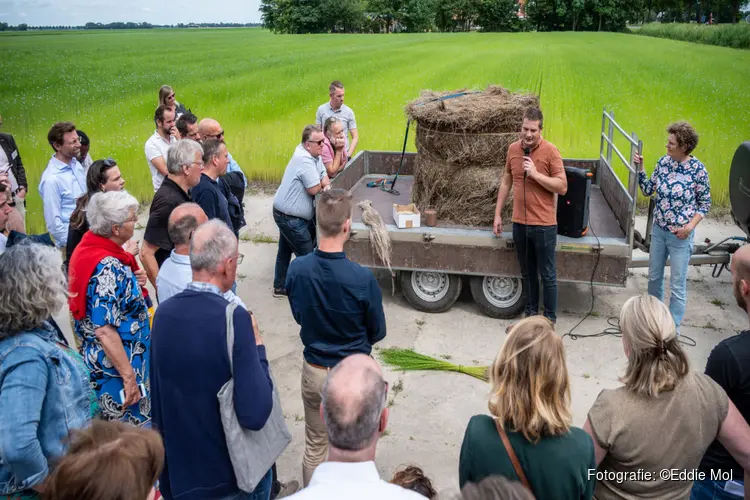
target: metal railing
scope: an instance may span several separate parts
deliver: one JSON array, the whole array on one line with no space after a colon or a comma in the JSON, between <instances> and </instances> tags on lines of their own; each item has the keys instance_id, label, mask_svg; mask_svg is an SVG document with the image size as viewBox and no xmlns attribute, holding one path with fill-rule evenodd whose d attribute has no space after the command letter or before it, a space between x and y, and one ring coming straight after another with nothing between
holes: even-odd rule
<instances>
[{"instance_id":1,"label":"metal railing","mask_svg":"<svg viewBox=\"0 0 750 500\"><path fill-rule=\"evenodd\" d=\"M629 203L627 230L627 243L632 247L633 243L635 222L636 205L638 197L638 171L632 159L635 153L641 154L643 147L643 143L634 132L629 134L616 122L614 112L608 111L605 106L602 115L602 123L600 139L599 169L597 169L596 182L600 183L603 168L609 169L625 193ZM628 186L626 187L615 171L613 164L613 152L617 158L628 170ZM615 144L615 130L625 139L630 147L629 155L627 159Z\"/></svg>"}]
</instances>

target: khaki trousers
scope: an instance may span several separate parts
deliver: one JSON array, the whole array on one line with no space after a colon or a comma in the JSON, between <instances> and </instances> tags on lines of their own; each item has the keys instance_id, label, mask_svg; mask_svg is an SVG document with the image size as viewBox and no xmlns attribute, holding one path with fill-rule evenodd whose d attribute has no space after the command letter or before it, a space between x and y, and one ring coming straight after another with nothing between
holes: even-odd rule
<instances>
[{"instance_id":1,"label":"khaki trousers","mask_svg":"<svg viewBox=\"0 0 750 500\"><path fill-rule=\"evenodd\" d=\"M320 409L322 398L322 390L329 371L311 366L307 361L303 361L301 381L301 391L305 415L305 448L303 456L303 486L307 487L317 466L326 460L328 449L328 439L326 427L320 414Z\"/></svg>"}]
</instances>

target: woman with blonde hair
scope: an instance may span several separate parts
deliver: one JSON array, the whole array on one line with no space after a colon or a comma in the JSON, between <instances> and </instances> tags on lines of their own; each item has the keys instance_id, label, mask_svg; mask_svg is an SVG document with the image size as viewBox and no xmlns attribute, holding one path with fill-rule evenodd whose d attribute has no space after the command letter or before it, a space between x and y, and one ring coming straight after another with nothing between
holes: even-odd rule
<instances>
[{"instance_id":1,"label":"woman with blonde hair","mask_svg":"<svg viewBox=\"0 0 750 500\"><path fill-rule=\"evenodd\" d=\"M553 323L541 316L532 316L513 325L490 370L491 393L488 406L491 415L475 415L470 421L465 433L460 456L459 479L461 488L468 482L476 483L489 476L499 475L524 483L538 499L591 499L595 483L587 471L595 467L593 443L582 429L571 426L570 389L563 342L555 333Z\"/></svg>"},{"instance_id":2,"label":"woman with blonde hair","mask_svg":"<svg viewBox=\"0 0 750 500\"><path fill-rule=\"evenodd\" d=\"M171 109L175 112L175 119L179 118L183 114L187 113L189 110L183 105L176 100L175 93L171 86L167 85L160 86L159 95L159 105L163 105Z\"/></svg>"},{"instance_id":3,"label":"woman with blonde hair","mask_svg":"<svg viewBox=\"0 0 750 500\"><path fill-rule=\"evenodd\" d=\"M598 468L595 499L688 499L694 478L677 473L696 470L706 449L717 438L747 472L750 468L750 428L722 388L707 375L690 371L687 357L678 342L675 323L667 306L653 296L644 295L630 298L622 308L620 315L623 348L628 361L625 375L620 379L624 386L613 390L603 390L590 410L584 428L593 439Z\"/></svg>"}]
</instances>

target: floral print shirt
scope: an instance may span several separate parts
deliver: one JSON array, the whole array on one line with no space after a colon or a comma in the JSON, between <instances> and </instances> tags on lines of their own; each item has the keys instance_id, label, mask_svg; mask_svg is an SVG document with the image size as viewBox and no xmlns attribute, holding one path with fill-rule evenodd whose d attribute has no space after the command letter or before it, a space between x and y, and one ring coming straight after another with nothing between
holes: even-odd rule
<instances>
[{"instance_id":1,"label":"floral print shirt","mask_svg":"<svg viewBox=\"0 0 750 500\"><path fill-rule=\"evenodd\" d=\"M147 306L132 269L113 257L105 257L96 268L88 283L86 315L83 320L75 322L76 332L81 342L81 353L90 372L91 384L97 395L101 417L107 420L119 420L137 426L150 425L151 416L149 371L150 361L150 330ZM123 380L104 350L95 333L96 329L107 325L112 326L120 336L125 353L134 371L137 384L145 384L146 396L130 407L124 409L121 404L120 392L123 388Z\"/></svg>"},{"instance_id":2,"label":"floral print shirt","mask_svg":"<svg viewBox=\"0 0 750 500\"><path fill-rule=\"evenodd\" d=\"M654 223L661 228L670 232L688 224L696 214L706 216L711 206L711 200L709 178L705 166L696 158L691 156L686 162L680 163L666 154L657 163L650 180L642 169L639 173L639 184L644 195L648 197L656 195L656 204L654 212Z\"/></svg>"}]
</instances>

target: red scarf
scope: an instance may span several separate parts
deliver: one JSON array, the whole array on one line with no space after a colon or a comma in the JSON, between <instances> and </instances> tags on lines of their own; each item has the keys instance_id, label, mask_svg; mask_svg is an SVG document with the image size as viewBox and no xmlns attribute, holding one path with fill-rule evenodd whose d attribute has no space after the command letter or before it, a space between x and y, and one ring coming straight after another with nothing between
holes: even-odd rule
<instances>
[{"instance_id":1,"label":"red scarf","mask_svg":"<svg viewBox=\"0 0 750 500\"><path fill-rule=\"evenodd\" d=\"M97 235L90 231L87 231L71 256L68 269L69 277L69 291L71 295L68 300L70 310L74 318L80 321L85 317L87 301L87 289L88 283L96 268L105 257L113 257L119 260L122 264L130 267L133 272L140 269L135 257L111 240L102 236ZM141 287L144 298L148 304L148 292L145 287Z\"/></svg>"}]
</instances>

